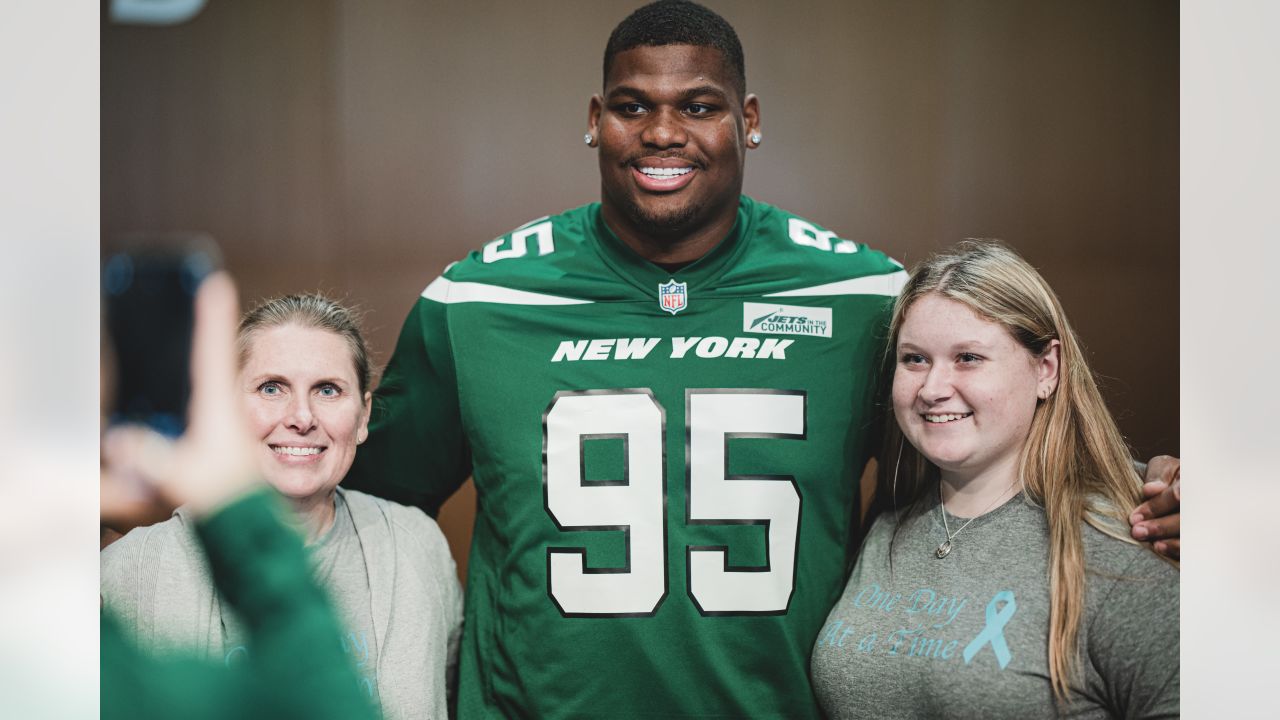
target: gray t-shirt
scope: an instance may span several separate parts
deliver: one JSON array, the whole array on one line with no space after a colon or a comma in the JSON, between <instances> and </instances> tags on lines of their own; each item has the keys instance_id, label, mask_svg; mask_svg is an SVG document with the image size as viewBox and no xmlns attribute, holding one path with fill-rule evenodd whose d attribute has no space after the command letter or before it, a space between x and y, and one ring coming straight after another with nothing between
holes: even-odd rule
<instances>
[{"instance_id":1,"label":"gray t-shirt","mask_svg":"<svg viewBox=\"0 0 1280 720\"><path fill-rule=\"evenodd\" d=\"M811 668L815 692L824 711L832 718L1039 718L1060 716L1079 718L1157 718L1179 716L1179 583L1177 570L1145 549L1107 536L1086 525L1082 530L1086 567L1085 606L1079 633L1080 672L1067 707L1055 704L1048 671L1049 587L1047 525L1043 511L1019 496L976 520L955 537L951 554L940 560L934 552L946 537L936 496L925 511L907 519L894 538L895 520L887 513L873 525L848 584L814 645ZM953 532L967 520L947 515ZM892 538L892 572L888 560Z\"/></svg>"},{"instance_id":2,"label":"gray t-shirt","mask_svg":"<svg viewBox=\"0 0 1280 720\"><path fill-rule=\"evenodd\" d=\"M335 513L333 523L325 533L307 548L315 579L328 593L342 623L341 644L356 670L361 688L377 707L379 703L377 688L378 647L373 620L368 572L360 542L347 502L340 493L335 495ZM248 652L243 640L244 632L237 622L223 619L228 649L226 659L229 665L241 660L240 655Z\"/></svg>"},{"instance_id":3,"label":"gray t-shirt","mask_svg":"<svg viewBox=\"0 0 1280 720\"><path fill-rule=\"evenodd\" d=\"M377 707L378 701L377 688L378 649L372 614L369 578L362 549L349 508L340 493L335 498L335 518L330 530L309 548L315 576L323 587L328 590L343 625L342 645L354 665L362 687Z\"/></svg>"}]
</instances>

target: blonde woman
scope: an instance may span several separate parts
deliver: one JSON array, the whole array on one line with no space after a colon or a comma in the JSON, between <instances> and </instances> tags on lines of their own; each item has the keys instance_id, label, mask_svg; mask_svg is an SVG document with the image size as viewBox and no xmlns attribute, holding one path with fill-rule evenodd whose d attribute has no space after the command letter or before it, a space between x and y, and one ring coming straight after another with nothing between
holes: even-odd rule
<instances>
[{"instance_id":1,"label":"blonde woman","mask_svg":"<svg viewBox=\"0 0 1280 720\"><path fill-rule=\"evenodd\" d=\"M239 326L239 400L245 410L259 472L290 507L290 518L305 541L316 581L327 590L345 627L332 641L341 645L358 676L359 688L387 719L445 717L448 711L448 678L456 657L462 619L462 593L446 540L434 521L422 511L339 487L368 431L371 373L367 348L350 310L320 295L292 295L269 300L245 315ZM210 571L197 542L191 508L182 507L166 522L134 530L101 553L102 599L145 648L194 648L209 658L233 667L253 660L254 649L241 619L214 587Z\"/></svg>"},{"instance_id":2,"label":"blonde woman","mask_svg":"<svg viewBox=\"0 0 1280 720\"><path fill-rule=\"evenodd\" d=\"M847 585L815 644L811 669L818 700L831 717L1177 717L1179 704L1178 572L1173 565L1129 538L1128 515L1142 497L1127 447L1102 400L1078 342L1053 291L1030 265L999 243L971 241L916 268L896 303L891 326L892 404L895 420L886 434L884 485L880 490L884 512L871 529Z\"/></svg>"}]
</instances>

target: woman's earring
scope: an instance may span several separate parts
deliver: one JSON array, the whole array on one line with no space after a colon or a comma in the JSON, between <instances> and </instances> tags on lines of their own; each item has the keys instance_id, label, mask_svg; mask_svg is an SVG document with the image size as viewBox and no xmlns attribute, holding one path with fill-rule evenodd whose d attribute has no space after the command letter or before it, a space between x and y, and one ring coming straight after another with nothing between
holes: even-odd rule
<instances>
[{"instance_id":1,"label":"woman's earring","mask_svg":"<svg viewBox=\"0 0 1280 720\"><path fill-rule=\"evenodd\" d=\"M590 133L586 133L584 136L584 143L589 146L592 146L594 142L594 136Z\"/></svg>"}]
</instances>

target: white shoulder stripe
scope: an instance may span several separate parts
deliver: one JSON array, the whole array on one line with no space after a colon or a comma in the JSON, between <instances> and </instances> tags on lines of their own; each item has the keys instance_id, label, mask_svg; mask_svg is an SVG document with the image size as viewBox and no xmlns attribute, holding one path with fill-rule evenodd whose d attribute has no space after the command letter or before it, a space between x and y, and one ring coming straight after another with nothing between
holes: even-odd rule
<instances>
[{"instance_id":1,"label":"white shoulder stripe","mask_svg":"<svg viewBox=\"0 0 1280 720\"><path fill-rule=\"evenodd\" d=\"M766 294L765 297L790 297L844 295L880 295L896 297L904 286L909 274L901 270L890 274L869 276L839 281L805 288L801 288Z\"/></svg>"},{"instance_id":2,"label":"white shoulder stripe","mask_svg":"<svg viewBox=\"0 0 1280 720\"><path fill-rule=\"evenodd\" d=\"M543 294L507 288L501 286L470 282L454 282L439 276L421 294L423 298L446 304L478 302L518 305L568 305L591 304L591 301Z\"/></svg>"}]
</instances>

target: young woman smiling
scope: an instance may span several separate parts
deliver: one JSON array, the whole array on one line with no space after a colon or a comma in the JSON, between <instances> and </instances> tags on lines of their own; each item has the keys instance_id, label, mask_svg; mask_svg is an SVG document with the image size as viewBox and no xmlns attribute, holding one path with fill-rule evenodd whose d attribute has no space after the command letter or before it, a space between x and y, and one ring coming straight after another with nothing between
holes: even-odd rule
<instances>
[{"instance_id":1,"label":"young woman smiling","mask_svg":"<svg viewBox=\"0 0 1280 720\"><path fill-rule=\"evenodd\" d=\"M877 495L885 511L869 532L857 564L813 651L812 672L818 699L830 716L1161 717L1178 715L1178 579L1175 567L1129 539L1127 516L1140 499L1139 482L1124 441L1103 402L1078 341L1055 295L1037 271L1009 249L995 242L968 241L914 270L895 306L890 333L893 423L886 434L884 484Z\"/></svg>"}]
</instances>

